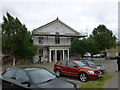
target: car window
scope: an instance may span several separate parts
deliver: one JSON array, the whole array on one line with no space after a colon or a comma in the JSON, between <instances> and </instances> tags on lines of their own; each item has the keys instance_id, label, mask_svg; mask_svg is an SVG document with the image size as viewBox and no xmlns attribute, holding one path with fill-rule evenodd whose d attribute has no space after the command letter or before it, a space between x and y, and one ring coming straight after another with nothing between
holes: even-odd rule
<instances>
[{"instance_id":1,"label":"car window","mask_svg":"<svg viewBox=\"0 0 120 90\"><path fill-rule=\"evenodd\" d=\"M88 61L88 64L91 65L95 65L92 61Z\"/></svg>"},{"instance_id":2,"label":"car window","mask_svg":"<svg viewBox=\"0 0 120 90\"><path fill-rule=\"evenodd\" d=\"M69 62L68 61L67 66L71 67L75 67L77 65L73 64L75 63Z\"/></svg>"},{"instance_id":3,"label":"car window","mask_svg":"<svg viewBox=\"0 0 120 90\"><path fill-rule=\"evenodd\" d=\"M61 62L60 65L66 66L66 62Z\"/></svg>"},{"instance_id":4,"label":"car window","mask_svg":"<svg viewBox=\"0 0 120 90\"><path fill-rule=\"evenodd\" d=\"M24 81L29 81L28 77L24 71L18 70L16 73L15 77L17 81L23 82Z\"/></svg>"},{"instance_id":5,"label":"car window","mask_svg":"<svg viewBox=\"0 0 120 90\"><path fill-rule=\"evenodd\" d=\"M86 66L86 64L85 64L80 61L74 61L77 65L81 67Z\"/></svg>"},{"instance_id":6,"label":"car window","mask_svg":"<svg viewBox=\"0 0 120 90\"><path fill-rule=\"evenodd\" d=\"M60 62L56 63L59 65L62 63Z\"/></svg>"},{"instance_id":7,"label":"car window","mask_svg":"<svg viewBox=\"0 0 120 90\"><path fill-rule=\"evenodd\" d=\"M11 78L14 77L16 70L8 70L5 74L4 76Z\"/></svg>"},{"instance_id":8,"label":"car window","mask_svg":"<svg viewBox=\"0 0 120 90\"><path fill-rule=\"evenodd\" d=\"M42 83L52 80L56 78L57 77L48 71L44 69L36 69L38 70L29 71L29 74L33 82L33 83L37 84L38 83Z\"/></svg>"},{"instance_id":9,"label":"car window","mask_svg":"<svg viewBox=\"0 0 120 90\"><path fill-rule=\"evenodd\" d=\"M80 61L86 65L87 65L89 64L85 61Z\"/></svg>"}]
</instances>

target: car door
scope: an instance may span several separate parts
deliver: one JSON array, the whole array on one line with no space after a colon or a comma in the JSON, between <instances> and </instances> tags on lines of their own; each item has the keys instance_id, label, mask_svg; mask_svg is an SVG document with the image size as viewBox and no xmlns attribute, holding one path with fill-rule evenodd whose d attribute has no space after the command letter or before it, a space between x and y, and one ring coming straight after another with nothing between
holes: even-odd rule
<instances>
[{"instance_id":1,"label":"car door","mask_svg":"<svg viewBox=\"0 0 120 90\"><path fill-rule=\"evenodd\" d=\"M62 74L65 74L66 76L66 67L67 63L68 62L64 61L60 63L60 66Z\"/></svg>"},{"instance_id":2,"label":"car door","mask_svg":"<svg viewBox=\"0 0 120 90\"><path fill-rule=\"evenodd\" d=\"M77 77L79 72L78 68L77 70L77 65L75 63L71 62L67 62L67 68L66 66L67 73L68 75Z\"/></svg>"}]
</instances>

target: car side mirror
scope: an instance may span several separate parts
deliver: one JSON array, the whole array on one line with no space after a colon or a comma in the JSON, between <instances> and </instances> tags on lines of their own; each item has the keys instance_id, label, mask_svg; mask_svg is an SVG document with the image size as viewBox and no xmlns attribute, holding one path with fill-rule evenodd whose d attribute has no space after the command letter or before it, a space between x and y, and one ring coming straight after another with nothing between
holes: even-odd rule
<instances>
[{"instance_id":1,"label":"car side mirror","mask_svg":"<svg viewBox=\"0 0 120 90\"><path fill-rule=\"evenodd\" d=\"M23 84L27 84L29 88L30 86L30 82L28 81L24 81L20 83Z\"/></svg>"},{"instance_id":2,"label":"car side mirror","mask_svg":"<svg viewBox=\"0 0 120 90\"><path fill-rule=\"evenodd\" d=\"M77 68L77 66L72 66L75 68Z\"/></svg>"}]
</instances>

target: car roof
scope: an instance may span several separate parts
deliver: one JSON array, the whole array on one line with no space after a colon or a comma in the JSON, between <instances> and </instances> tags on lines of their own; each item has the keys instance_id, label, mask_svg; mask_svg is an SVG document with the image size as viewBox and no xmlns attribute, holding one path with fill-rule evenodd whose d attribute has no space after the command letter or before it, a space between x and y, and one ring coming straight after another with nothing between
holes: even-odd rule
<instances>
[{"instance_id":1,"label":"car roof","mask_svg":"<svg viewBox=\"0 0 120 90\"><path fill-rule=\"evenodd\" d=\"M40 69L44 69L46 68L38 67L15 67L11 68L8 69L17 69L21 70L30 71Z\"/></svg>"},{"instance_id":2,"label":"car roof","mask_svg":"<svg viewBox=\"0 0 120 90\"><path fill-rule=\"evenodd\" d=\"M62 62L70 62L79 61L81 60L67 60L63 61L59 61Z\"/></svg>"},{"instance_id":3,"label":"car roof","mask_svg":"<svg viewBox=\"0 0 120 90\"><path fill-rule=\"evenodd\" d=\"M86 60L79 60L82 61L90 61L92 60L88 60L84 59Z\"/></svg>"}]
</instances>

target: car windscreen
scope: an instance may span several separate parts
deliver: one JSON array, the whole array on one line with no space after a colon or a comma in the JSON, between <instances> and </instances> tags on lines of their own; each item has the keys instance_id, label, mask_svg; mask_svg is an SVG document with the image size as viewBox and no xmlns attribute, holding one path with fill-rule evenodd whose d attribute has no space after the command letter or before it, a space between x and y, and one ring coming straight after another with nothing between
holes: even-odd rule
<instances>
[{"instance_id":1,"label":"car windscreen","mask_svg":"<svg viewBox=\"0 0 120 90\"><path fill-rule=\"evenodd\" d=\"M36 69L38 70L30 71L29 74L30 76L33 82L33 83L37 84L38 83L44 83L48 81L52 80L56 78L57 77L48 71L44 69Z\"/></svg>"},{"instance_id":2,"label":"car windscreen","mask_svg":"<svg viewBox=\"0 0 120 90\"><path fill-rule=\"evenodd\" d=\"M92 61L88 61L88 65L95 65Z\"/></svg>"},{"instance_id":3,"label":"car windscreen","mask_svg":"<svg viewBox=\"0 0 120 90\"><path fill-rule=\"evenodd\" d=\"M77 65L81 67L86 66L86 64L85 64L80 61L74 61Z\"/></svg>"}]
</instances>

